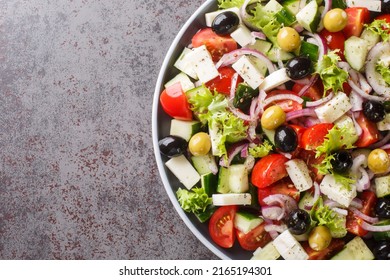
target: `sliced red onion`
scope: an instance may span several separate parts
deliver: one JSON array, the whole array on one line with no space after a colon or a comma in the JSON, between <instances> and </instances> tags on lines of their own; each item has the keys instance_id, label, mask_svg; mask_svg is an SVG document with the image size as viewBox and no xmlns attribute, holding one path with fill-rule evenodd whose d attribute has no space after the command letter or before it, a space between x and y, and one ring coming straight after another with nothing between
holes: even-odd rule
<instances>
[{"instance_id":1,"label":"sliced red onion","mask_svg":"<svg viewBox=\"0 0 390 280\"><path fill-rule=\"evenodd\" d=\"M236 88L238 79L238 74L237 72L233 74L231 82L230 95L230 99L233 99L235 95Z\"/></svg>"},{"instance_id":2,"label":"sliced red onion","mask_svg":"<svg viewBox=\"0 0 390 280\"><path fill-rule=\"evenodd\" d=\"M242 148L240 156L243 158L245 158L249 155L248 150L249 144L247 143L243 145L245 146Z\"/></svg>"},{"instance_id":3,"label":"sliced red onion","mask_svg":"<svg viewBox=\"0 0 390 280\"><path fill-rule=\"evenodd\" d=\"M387 144L381 147L380 148L384 150L389 149L390 149L390 144Z\"/></svg>"},{"instance_id":4,"label":"sliced red onion","mask_svg":"<svg viewBox=\"0 0 390 280\"><path fill-rule=\"evenodd\" d=\"M221 59L215 64L216 68L227 66L232 64L238 60L242 55L251 55L263 61L266 65L268 69L269 73L276 71L276 69L274 65L270 59L262 53L256 50L252 49L244 48L240 48L242 49L237 49L223 55Z\"/></svg>"},{"instance_id":5,"label":"sliced red onion","mask_svg":"<svg viewBox=\"0 0 390 280\"><path fill-rule=\"evenodd\" d=\"M268 224L269 225L265 225L264 229L266 230L264 231L270 232L275 231L281 233L285 231L286 229L287 231L287 226L283 224L282 225Z\"/></svg>"},{"instance_id":6,"label":"sliced red onion","mask_svg":"<svg viewBox=\"0 0 390 280\"><path fill-rule=\"evenodd\" d=\"M363 74L362 74L359 72L357 72L358 77L360 86L363 91L367 94L370 94L372 90L372 88L368 83L366 79Z\"/></svg>"},{"instance_id":7,"label":"sliced red onion","mask_svg":"<svg viewBox=\"0 0 390 280\"><path fill-rule=\"evenodd\" d=\"M272 194L274 195L270 195L263 199L263 200L266 204L271 206L274 205L279 204L284 210L286 214L290 213L290 212L298 207L297 204L297 203L291 196L280 194Z\"/></svg>"},{"instance_id":8,"label":"sliced red onion","mask_svg":"<svg viewBox=\"0 0 390 280\"><path fill-rule=\"evenodd\" d=\"M265 218L273 220L280 220L284 218L285 213L283 209L281 207L277 206L263 206L261 210L262 216Z\"/></svg>"},{"instance_id":9,"label":"sliced red onion","mask_svg":"<svg viewBox=\"0 0 390 280\"><path fill-rule=\"evenodd\" d=\"M384 137L379 141L375 143L370 146L371 149L375 149L381 147L389 142L390 138L390 131L388 131L385 137Z\"/></svg>"},{"instance_id":10,"label":"sliced red onion","mask_svg":"<svg viewBox=\"0 0 390 280\"><path fill-rule=\"evenodd\" d=\"M356 120L354 112L353 114L352 112L351 116L356 132L357 136L360 136L362 133L362 129Z\"/></svg>"},{"instance_id":11,"label":"sliced red onion","mask_svg":"<svg viewBox=\"0 0 390 280\"><path fill-rule=\"evenodd\" d=\"M351 207L355 207L353 208L359 209L363 208L363 204L362 200L358 198L355 198L351 201L350 206Z\"/></svg>"},{"instance_id":12,"label":"sliced red onion","mask_svg":"<svg viewBox=\"0 0 390 280\"><path fill-rule=\"evenodd\" d=\"M267 39L264 33L263 33L259 31L253 31L252 33L251 31L251 36L258 39L262 40L266 40Z\"/></svg>"},{"instance_id":13,"label":"sliced red onion","mask_svg":"<svg viewBox=\"0 0 390 280\"><path fill-rule=\"evenodd\" d=\"M332 209L336 207L343 207L343 206L335 201L328 199L324 202L324 206L325 205Z\"/></svg>"},{"instance_id":14,"label":"sliced red onion","mask_svg":"<svg viewBox=\"0 0 390 280\"><path fill-rule=\"evenodd\" d=\"M202 86L202 82L199 80L194 82L194 86L197 87Z\"/></svg>"},{"instance_id":15,"label":"sliced red onion","mask_svg":"<svg viewBox=\"0 0 390 280\"><path fill-rule=\"evenodd\" d=\"M308 84L306 85L299 91L298 96L303 96L314 84L317 80L318 79L318 75L316 73L315 75L311 75L313 76L311 77Z\"/></svg>"},{"instance_id":16,"label":"sliced red onion","mask_svg":"<svg viewBox=\"0 0 390 280\"><path fill-rule=\"evenodd\" d=\"M256 119L255 116L257 117L255 113L256 111L256 109L258 105L258 97L254 97L256 98L253 98L250 106L249 112L252 119L252 120Z\"/></svg>"},{"instance_id":17,"label":"sliced red onion","mask_svg":"<svg viewBox=\"0 0 390 280\"><path fill-rule=\"evenodd\" d=\"M275 102L273 101L284 100L291 100L295 101L300 104L301 104L305 101L302 98L294 94L277 94L265 99L263 105L265 107L269 104Z\"/></svg>"},{"instance_id":18,"label":"sliced red onion","mask_svg":"<svg viewBox=\"0 0 390 280\"><path fill-rule=\"evenodd\" d=\"M300 33L304 30L303 26L297 23L293 25L292 28L293 28L299 33Z\"/></svg>"},{"instance_id":19,"label":"sliced red onion","mask_svg":"<svg viewBox=\"0 0 390 280\"><path fill-rule=\"evenodd\" d=\"M306 127L310 127L320 123L320 120L318 118L312 117L307 117L304 119L303 126Z\"/></svg>"},{"instance_id":20,"label":"sliced red onion","mask_svg":"<svg viewBox=\"0 0 390 280\"><path fill-rule=\"evenodd\" d=\"M252 142L254 142L257 138L256 129L257 125L257 121L251 121L248 126L247 135L248 133L248 140Z\"/></svg>"},{"instance_id":21,"label":"sliced red onion","mask_svg":"<svg viewBox=\"0 0 390 280\"><path fill-rule=\"evenodd\" d=\"M367 164L367 158L365 154L360 154L353 159L353 163L350 170L351 170L352 175L358 176L358 169L362 166L366 166Z\"/></svg>"},{"instance_id":22,"label":"sliced red onion","mask_svg":"<svg viewBox=\"0 0 390 280\"><path fill-rule=\"evenodd\" d=\"M310 101L306 102L306 107L315 107L320 105L326 102L327 102L333 98L333 92L332 92L327 96L318 100L309 102Z\"/></svg>"},{"instance_id":23,"label":"sliced red onion","mask_svg":"<svg viewBox=\"0 0 390 280\"><path fill-rule=\"evenodd\" d=\"M366 215L357 209L353 207L350 207L349 210L350 210L354 213L356 217L358 217L367 222L372 223L376 223L380 220L379 219L375 217L371 217L367 215Z\"/></svg>"},{"instance_id":24,"label":"sliced red onion","mask_svg":"<svg viewBox=\"0 0 390 280\"><path fill-rule=\"evenodd\" d=\"M314 205L314 202L316 202L320 196L321 192L320 190L320 186L317 182L313 182L314 190L313 201L312 199Z\"/></svg>"},{"instance_id":25,"label":"sliced red onion","mask_svg":"<svg viewBox=\"0 0 390 280\"><path fill-rule=\"evenodd\" d=\"M291 159L292 158L292 154L290 153L278 152L281 154L287 158L287 159Z\"/></svg>"},{"instance_id":26,"label":"sliced red onion","mask_svg":"<svg viewBox=\"0 0 390 280\"><path fill-rule=\"evenodd\" d=\"M372 232L383 232L390 231L390 225L388 225L379 226L368 224L367 222L363 221L362 221L361 226L364 230Z\"/></svg>"},{"instance_id":27,"label":"sliced red onion","mask_svg":"<svg viewBox=\"0 0 390 280\"><path fill-rule=\"evenodd\" d=\"M252 120L251 116L248 115L244 113L240 110L237 108L233 106L232 102L230 102L228 103L230 111L236 116L241 119L245 121L252 121Z\"/></svg>"},{"instance_id":28,"label":"sliced red onion","mask_svg":"<svg viewBox=\"0 0 390 280\"><path fill-rule=\"evenodd\" d=\"M306 85L310 83L311 82L310 78L306 78L308 77L298 80L294 80L295 83L302 85Z\"/></svg>"},{"instance_id":29,"label":"sliced red onion","mask_svg":"<svg viewBox=\"0 0 390 280\"><path fill-rule=\"evenodd\" d=\"M251 16L247 13L246 9L248 5L251 1L252 0L245 0L243 4L240 8L240 16L245 25L249 27L249 28L253 30L260 31L258 27L255 26L247 19Z\"/></svg>"},{"instance_id":30,"label":"sliced red onion","mask_svg":"<svg viewBox=\"0 0 390 280\"><path fill-rule=\"evenodd\" d=\"M389 99L390 97L390 87L386 83L381 75L376 70L376 65L380 59L384 56L390 56L390 44L387 42L382 42L376 44L369 52L367 56L366 71L366 77L368 82L376 93Z\"/></svg>"},{"instance_id":31,"label":"sliced red onion","mask_svg":"<svg viewBox=\"0 0 390 280\"><path fill-rule=\"evenodd\" d=\"M354 112L361 111L363 107L362 105L363 103L363 98L357 93L353 90L352 90L349 96L351 105L352 105L351 111Z\"/></svg>"},{"instance_id":32,"label":"sliced red onion","mask_svg":"<svg viewBox=\"0 0 390 280\"><path fill-rule=\"evenodd\" d=\"M258 104L255 111L255 115L258 116L258 115L263 113L264 111L264 102L266 98L267 95L265 91L261 89L259 93Z\"/></svg>"},{"instance_id":33,"label":"sliced red onion","mask_svg":"<svg viewBox=\"0 0 390 280\"><path fill-rule=\"evenodd\" d=\"M331 209L333 210L331 211L333 211L341 215L346 216L348 215L348 211L346 209L338 208L340 207L335 207Z\"/></svg>"},{"instance_id":34,"label":"sliced red onion","mask_svg":"<svg viewBox=\"0 0 390 280\"><path fill-rule=\"evenodd\" d=\"M280 50L280 48L277 48L276 51L276 58L279 69L284 68L284 65L281 59Z\"/></svg>"},{"instance_id":35,"label":"sliced red onion","mask_svg":"<svg viewBox=\"0 0 390 280\"><path fill-rule=\"evenodd\" d=\"M354 91L362 97L362 98L370 100L378 101L383 102L381 101L385 101L385 97L381 97L367 94L360 88L358 87L354 81L350 78L348 79L348 83Z\"/></svg>"},{"instance_id":36,"label":"sliced red onion","mask_svg":"<svg viewBox=\"0 0 390 280\"><path fill-rule=\"evenodd\" d=\"M357 180L355 184L358 192L361 192L370 188L370 180L369 176L367 172L363 167L359 167L358 170L360 172L361 176L359 180Z\"/></svg>"},{"instance_id":37,"label":"sliced red onion","mask_svg":"<svg viewBox=\"0 0 390 280\"><path fill-rule=\"evenodd\" d=\"M323 19L325 15L332 7L332 0L324 0L324 9L321 14L321 19ZM320 31L322 30L318 30L316 31Z\"/></svg>"},{"instance_id":38,"label":"sliced red onion","mask_svg":"<svg viewBox=\"0 0 390 280\"><path fill-rule=\"evenodd\" d=\"M313 108L305 108L300 110L289 112L286 115L286 121L289 121L296 118L303 117L309 117L307 116L315 117L317 116Z\"/></svg>"}]
</instances>

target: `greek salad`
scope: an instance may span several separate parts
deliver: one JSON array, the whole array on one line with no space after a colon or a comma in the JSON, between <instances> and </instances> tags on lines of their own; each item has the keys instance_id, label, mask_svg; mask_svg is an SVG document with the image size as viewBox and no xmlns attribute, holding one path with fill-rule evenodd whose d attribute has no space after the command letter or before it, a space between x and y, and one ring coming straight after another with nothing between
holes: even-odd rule
<instances>
[{"instance_id":1,"label":"greek salad","mask_svg":"<svg viewBox=\"0 0 390 280\"><path fill-rule=\"evenodd\" d=\"M390 5L389 0L217 0L218 10L205 14L205 25L195 34L174 63L177 75L167 80L159 98L161 107L171 119L169 134L159 140L159 148L167 168L182 183L176 194L181 207L208 225L210 237L217 246L228 249L238 245L244 250L253 252L253 259L284 259L288 260L325 259L390 259Z\"/></svg>"}]
</instances>

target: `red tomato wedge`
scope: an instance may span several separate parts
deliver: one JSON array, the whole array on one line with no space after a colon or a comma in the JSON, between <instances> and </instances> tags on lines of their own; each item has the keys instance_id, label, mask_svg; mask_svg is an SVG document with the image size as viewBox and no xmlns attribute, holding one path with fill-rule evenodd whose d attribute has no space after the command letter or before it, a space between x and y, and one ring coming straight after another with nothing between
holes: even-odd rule
<instances>
[{"instance_id":1,"label":"red tomato wedge","mask_svg":"<svg viewBox=\"0 0 390 280\"><path fill-rule=\"evenodd\" d=\"M259 188L265 188L285 177L289 175L284 164L289 160L281 154L270 154L260 159L255 165L252 171L251 180L252 184Z\"/></svg>"},{"instance_id":2,"label":"red tomato wedge","mask_svg":"<svg viewBox=\"0 0 390 280\"><path fill-rule=\"evenodd\" d=\"M265 109L270 106L275 105L277 105L281 107L283 111L287 113L293 111L300 110L302 109L302 105L295 101L290 99L285 99L287 100L279 100L267 106L266 107ZM297 93L293 91L287 90L281 90L277 89L272 91L267 94L267 98L280 94L290 94L297 95Z\"/></svg>"},{"instance_id":3,"label":"red tomato wedge","mask_svg":"<svg viewBox=\"0 0 390 280\"><path fill-rule=\"evenodd\" d=\"M318 100L322 98L322 90L320 90L316 83L308 89L308 91L302 96L310 98L310 100L314 101ZM292 89L292 91L298 94L305 85L295 83Z\"/></svg>"},{"instance_id":4,"label":"red tomato wedge","mask_svg":"<svg viewBox=\"0 0 390 280\"><path fill-rule=\"evenodd\" d=\"M215 243L224 248L230 248L233 246L235 239L234 225L234 221L235 215L237 211L237 206L234 205L230 206L223 206L217 209L213 214L210 219L209 224L209 232L212 239Z\"/></svg>"},{"instance_id":5,"label":"red tomato wedge","mask_svg":"<svg viewBox=\"0 0 390 280\"><path fill-rule=\"evenodd\" d=\"M363 208L359 210L364 214L369 216L373 216L374 212L374 208L377 200L375 193L371 191L365 191L361 193L360 192L359 197L363 203ZM361 227L362 219L355 216L353 212L349 210L348 212L346 225L347 229L347 231L356 235L361 236L365 236L368 232Z\"/></svg>"},{"instance_id":6,"label":"red tomato wedge","mask_svg":"<svg viewBox=\"0 0 390 280\"><path fill-rule=\"evenodd\" d=\"M306 129L302 135L300 143L300 147L301 147L306 150L314 150L323 143L328 132L334 125L331 123L320 123Z\"/></svg>"},{"instance_id":7,"label":"red tomato wedge","mask_svg":"<svg viewBox=\"0 0 390 280\"><path fill-rule=\"evenodd\" d=\"M213 61L218 61L224 54L234 50L238 48L236 41L229 36L222 36L217 34L213 32L211 28L206 28L201 30L193 36L192 40L192 44L194 48L199 47L205 45L207 49L210 53L212 57Z\"/></svg>"},{"instance_id":8,"label":"red tomato wedge","mask_svg":"<svg viewBox=\"0 0 390 280\"><path fill-rule=\"evenodd\" d=\"M292 183L291 180L287 179L282 179L269 186L265 188L259 188L258 191L258 200L260 205L262 206L266 206L268 205L264 202L264 198L268 197L270 195L277 194L281 194L288 195L295 199L298 202L300 198L300 193Z\"/></svg>"},{"instance_id":9,"label":"red tomato wedge","mask_svg":"<svg viewBox=\"0 0 390 280\"><path fill-rule=\"evenodd\" d=\"M361 128L362 129L362 133L359 137L357 141L354 145L360 148L366 147L378 141L380 135L378 130L376 124L367 119L362 112L361 112L357 118L356 119L356 120L358 124Z\"/></svg>"},{"instance_id":10,"label":"red tomato wedge","mask_svg":"<svg viewBox=\"0 0 390 280\"><path fill-rule=\"evenodd\" d=\"M187 98L179 82L168 87L164 90L160 96L160 103L164 111L170 116L176 119L185 120L192 120L192 112L188 103Z\"/></svg>"},{"instance_id":11,"label":"red tomato wedge","mask_svg":"<svg viewBox=\"0 0 390 280\"><path fill-rule=\"evenodd\" d=\"M344 48L345 36L343 32L331 32L325 29L323 29L319 34L325 41L329 49L334 50L339 50L337 53L343 61L344 59L345 61L344 52Z\"/></svg>"},{"instance_id":12,"label":"red tomato wedge","mask_svg":"<svg viewBox=\"0 0 390 280\"><path fill-rule=\"evenodd\" d=\"M318 251L312 250L308 243L309 242L304 242L303 241L302 246L306 252L309 256L308 260L325 260L329 259L338 252L343 249L344 245L345 245L345 241L341 239L335 239L334 237L328 247L322 250Z\"/></svg>"},{"instance_id":13,"label":"red tomato wedge","mask_svg":"<svg viewBox=\"0 0 390 280\"><path fill-rule=\"evenodd\" d=\"M268 232L266 232L264 228L266 224L264 222L249 232L245 234L238 230L236 230L237 238L241 247L245 250L252 251L253 251L260 247L263 247L271 241L272 241L272 239Z\"/></svg>"},{"instance_id":14,"label":"red tomato wedge","mask_svg":"<svg viewBox=\"0 0 390 280\"><path fill-rule=\"evenodd\" d=\"M358 38L361 34L363 29L364 24L368 23L370 19L370 13L368 9L364 7L352 7L350 8L346 8L345 11L346 12L348 17L347 24L343 30L342 31L344 34L346 39L352 36L357 36Z\"/></svg>"},{"instance_id":15,"label":"red tomato wedge","mask_svg":"<svg viewBox=\"0 0 390 280\"><path fill-rule=\"evenodd\" d=\"M234 69L230 67L222 67L218 70L220 74L220 75L205 84L207 88L208 88L212 91L216 90L220 93L227 95L229 95L230 94L233 75L236 73ZM236 86L244 80L239 76L238 75Z\"/></svg>"}]
</instances>

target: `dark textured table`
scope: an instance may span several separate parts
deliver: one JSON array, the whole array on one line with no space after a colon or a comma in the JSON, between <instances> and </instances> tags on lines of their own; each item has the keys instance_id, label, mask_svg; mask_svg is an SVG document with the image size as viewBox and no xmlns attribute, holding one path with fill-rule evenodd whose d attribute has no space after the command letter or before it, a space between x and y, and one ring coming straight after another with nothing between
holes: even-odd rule
<instances>
[{"instance_id":1,"label":"dark textured table","mask_svg":"<svg viewBox=\"0 0 390 280\"><path fill-rule=\"evenodd\" d=\"M171 42L185 21L205 1L97 0L0 0L0 217L0 259L208 259L216 257L194 237L176 213L163 188L154 159L151 130L152 97L159 68Z\"/></svg>"}]
</instances>

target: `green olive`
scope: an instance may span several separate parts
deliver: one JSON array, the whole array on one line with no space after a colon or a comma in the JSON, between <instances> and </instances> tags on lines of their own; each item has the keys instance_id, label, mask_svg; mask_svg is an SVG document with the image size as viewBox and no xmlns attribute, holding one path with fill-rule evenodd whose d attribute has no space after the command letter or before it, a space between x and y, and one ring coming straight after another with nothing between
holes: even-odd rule
<instances>
[{"instance_id":1,"label":"green olive","mask_svg":"<svg viewBox=\"0 0 390 280\"><path fill-rule=\"evenodd\" d=\"M263 114L261 118L261 126L266 129L270 130L274 130L275 129L284 123L286 119L286 115L282 108L278 105L274 105L266 109Z\"/></svg>"},{"instance_id":2,"label":"green olive","mask_svg":"<svg viewBox=\"0 0 390 280\"><path fill-rule=\"evenodd\" d=\"M318 226L314 228L313 228L309 235L308 241L309 245L313 250L318 251L325 249L328 247L332 239L331 233L327 226Z\"/></svg>"},{"instance_id":3,"label":"green olive","mask_svg":"<svg viewBox=\"0 0 390 280\"><path fill-rule=\"evenodd\" d=\"M199 132L192 136L189 142L189 149L191 153L192 154L196 156L201 155L205 155L210 151L211 147L211 142L210 138L208 134L204 132Z\"/></svg>"},{"instance_id":4,"label":"green olive","mask_svg":"<svg viewBox=\"0 0 390 280\"><path fill-rule=\"evenodd\" d=\"M287 52L291 52L298 49L301 45L301 41L299 33L294 29L290 27L284 27L279 30L279 31L277 35L277 42L280 48L283 50Z\"/></svg>"},{"instance_id":5,"label":"green olive","mask_svg":"<svg viewBox=\"0 0 390 280\"><path fill-rule=\"evenodd\" d=\"M328 11L325 15L323 21L324 28L331 32L337 32L343 30L346 25L347 25L348 17L347 13L343 10L339 8L335 8Z\"/></svg>"},{"instance_id":6,"label":"green olive","mask_svg":"<svg viewBox=\"0 0 390 280\"><path fill-rule=\"evenodd\" d=\"M385 172L389 169L390 165L390 160L389 156L385 150L381 149L373 149L368 156L368 166L370 170L376 174Z\"/></svg>"}]
</instances>

